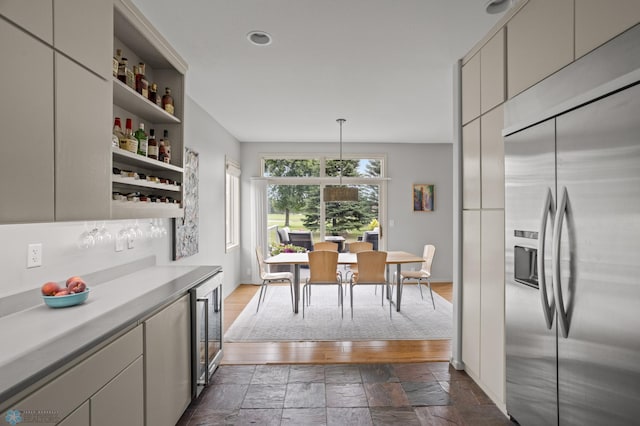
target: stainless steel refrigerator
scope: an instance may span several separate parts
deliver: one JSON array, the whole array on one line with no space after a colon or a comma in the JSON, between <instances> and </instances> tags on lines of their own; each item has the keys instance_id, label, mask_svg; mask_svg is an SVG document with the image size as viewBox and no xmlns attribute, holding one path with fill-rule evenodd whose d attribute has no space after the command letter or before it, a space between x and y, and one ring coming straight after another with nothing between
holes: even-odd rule
<instances>
[{"instance_id":1,"label":"stainless steel refrigerator","mask_svg":"<svg viewBox=\"0 0 640 426\"><path fill-rule=\"evenodd\" d=\"M640 424L640 27L635 27L507 102L505 106L505 220L506 401L508 414L522 425L623 425Z\"/></svg>"}]
</instances>

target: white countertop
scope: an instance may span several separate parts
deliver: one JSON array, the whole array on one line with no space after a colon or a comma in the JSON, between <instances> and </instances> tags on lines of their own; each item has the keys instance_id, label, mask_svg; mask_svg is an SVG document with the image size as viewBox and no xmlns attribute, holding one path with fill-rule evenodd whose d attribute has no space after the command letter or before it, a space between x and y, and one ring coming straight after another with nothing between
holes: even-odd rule
<instances>
[{"instance_id":1,"label":"white countertop","mask_svg":"<svg viewBox=\"0 0 640 426\"><path fill-rule=\"evenodd\" d=\"M152 266L102 282L86 282L91 290L88 299L82 304L65 308L50 308L42 302L37 305L0 318L0 397L0 401L6 401L13 395L57 369L79 355L119 332L135 325L154 311L187 293L190 288L221 270L218 266Z\"/></svg>"}]
</instances>

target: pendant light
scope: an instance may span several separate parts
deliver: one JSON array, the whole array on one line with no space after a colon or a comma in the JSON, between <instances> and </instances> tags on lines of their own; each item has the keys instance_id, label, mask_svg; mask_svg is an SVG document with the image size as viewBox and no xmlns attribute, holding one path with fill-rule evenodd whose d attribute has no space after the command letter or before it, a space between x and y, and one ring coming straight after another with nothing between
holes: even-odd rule
<instances>
[{"instance_id":1,"label":"pendant light","mask_svg":"<svg viewBox=\"0 0 640 426\"><path fill-rule=\"evenodd\" d=\"M324 187L323 197L325 202L346 202L357 201L359 200L358 193L358 189L342 185L342 172L343 168L342 151L342 126L346 119L340 118L336 120L340 126L340 155L339 178L340 176L339 186Z\"/></svg>"}]
</instances>

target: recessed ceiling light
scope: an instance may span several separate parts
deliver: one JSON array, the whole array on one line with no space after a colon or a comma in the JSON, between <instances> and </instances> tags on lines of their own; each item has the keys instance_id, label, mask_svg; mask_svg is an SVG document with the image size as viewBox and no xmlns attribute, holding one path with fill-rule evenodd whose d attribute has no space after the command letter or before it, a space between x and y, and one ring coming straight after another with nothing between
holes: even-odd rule
<instances>
[{"instance_id":1,"label":"recessed ceiling light","mask_svg":"<svg viewBox=\"0 0 640 426\"><path fill-rule=\"evenodd\" d=\"M489 0L486 5L486 12L490 14L496 14L501 13L509 9L512 3L512 0Z\"/></svg>"},{"instance_id":2,"label":"recessed ceiling light","mask_svg":"<svg viewBox=\"0 0 640 426\"><path fill-rule=\"evenodd\" d=\"M259 46L265 46L271 44L272 40L271 36L267 33L262 31L252 31L247 34L248 40L253 44Z\"/></svg>"}]
</instances>

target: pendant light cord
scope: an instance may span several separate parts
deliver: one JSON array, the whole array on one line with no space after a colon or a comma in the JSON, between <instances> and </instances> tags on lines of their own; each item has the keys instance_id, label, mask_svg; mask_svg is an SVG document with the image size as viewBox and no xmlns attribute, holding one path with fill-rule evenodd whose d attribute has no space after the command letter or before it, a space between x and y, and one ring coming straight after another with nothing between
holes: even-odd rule
<instances>
[{"instance_id":1,"label":"pendant light cord","mask_svg":"<svg viewBox=\"0 0 640 426\"><path fill-rule=\"evenodd\" d=\"M342 184L342 171L343 167L342 150L342 138L343 140L342 133L342 126L345 121L346 123L346 119L340 118L336 120L339 124L340 126L340 156L339 177L339 182L341 186Z\"/></svg>"}]
</instances>

